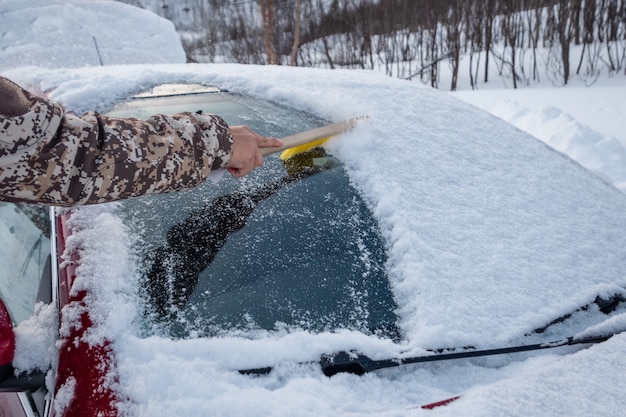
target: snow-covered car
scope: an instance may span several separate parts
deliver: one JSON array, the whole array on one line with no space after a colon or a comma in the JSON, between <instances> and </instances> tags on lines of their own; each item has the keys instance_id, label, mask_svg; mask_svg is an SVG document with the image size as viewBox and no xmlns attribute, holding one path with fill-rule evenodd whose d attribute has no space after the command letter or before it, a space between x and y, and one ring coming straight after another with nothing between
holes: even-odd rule
<instances>
[{"instance_id":1,"label":"snow-covered car","mask_svg":"<svg viewBox=\"0 0 626 417\"><path fill-rule=\"evenodd\" d=\"M607 181L508 124L440 92L371 72L235 65L188 65L174 25L144 10L109 1L7 0L0 2L2 75L60 102L77 115L89 110L141 117L155 111L213 111L275 137L335 121L368 115L350 132L325 143L326 154L309 155L291 176L287 163L270 156L263 168L242 181L225 177L193 191L70 210L43 210L9 204L0 205L0 294L11 318L1 314L0 365L5 378L0 384L0 414L16 416L157 416L417 416L438 405L437 416L556 416L620 415L626 407L625 380L626 196ZM586 129L571 127L556 108L536 108L536 94L526 94L526 107L509 101L497 112L563 150L593 170L618 172L612 178L624 191L623 148ZM598 113L585 114L596 90L561 89L577 113L606 125L623 118L621 81L614 75L602 92ZM248 210L230 235L204 240L216 227L216 206L234 206ZM131 98L160 84L202 84L202 90L187 96ZM475 96L497 87L499 77L492 77ZM449 73L443 60L438 70L443 86ZM180 261L192 247L193 266ZM517 99L522 96L503 89L496 94ZM608 131L624 131L617 122Z\"/></svg>"},{"instance_id":2,"label":"snow-covered car","mask_svg":"<svg viewBox=\"0 0 626 417\"><path fill-rule=\"evenodd\" d=\"M264 166L242 181L225 176L186 192L136 198L124 202L59 211L55 223L63 225L60 267L69 268L74 288L61 317L61 357L73 358L81 348L94 365L86 368L82 360L61 363L54 391L58 412L86 414L105 406L104 413L188 415L409 415L421 413L420 405L442 402L441 415L520 415L515 408L532 396L541 400L524 406L523 414L546 415L547 402L565 413L592 408L584 393L577 393L583 383L593 385L602 398L611 398L623 388L618 377L626 365L621 353L626 340L621 333L625 326L626 196L612 185L531 137L477 109L436 91L369 73L228 65L172 65L81 69L69 71L36 70L29 76L75 113L93 109L118 117L145 117L157 112L199 111L220 113L230 124L246 124L263 134L280 137L346 118L368 116L347 133L328 141L318 155L307 154L300 162L268 157ZM188 94L160 93L153 86L183 82L205 86ZM480 355L489 357L467 361L446 360ZM603 385L604 378L614 378L615 384ZM547 355L523 353L534 349Z\"/></svg>"},{"instance_id":3,"label":"snow-covered car","mask_svg":"<svg viewBox=\"0 0 626 417\"><path fill-rule=\"evenodd\" d=\"M377 223L338 161L318 147L284 160L269 158L261 176L241 190L233 179L200 187L192 191L134 199L120 203L119 213L134 240L133 253L142 258L140 269L144 270L139 281L145 301L144 325L177 338L215 336L226 331L286 328L300 328L315 332L350 329L399 341L400 335L396 325L395 305L385 270L386 255ZM53 409L51 398L64 403L68 385L75 392L75 400L57 407L63 415L112 414L117 394L103 387L113 362L106 340L94 345L82 339L92 328L90 313L85 307L88 290L73 288L81 256L72 241L72 211L2 202L1 211L5 230L3 294L10 294L8 309L0 319L9 327L30 318L37 302L53 305L58 315L64 314L80 321L59 333L61 351L58 362L54 364L55 395L46 395L45 372L11 375L2 388L10 393L0 394L0 407L11 415L49 415ZM156 113L174 114L181 111L216 112L233 124L248 123L253 129L285 136L325 124L321 118L283 106L198 85L161 85L116 106L108 116L145 118ZM10 359L6 359L7 375L13 370ZM12 327L2 333L14 337ZM6 349L14 349L14 341Z\"/></svg>"}]
</instances>

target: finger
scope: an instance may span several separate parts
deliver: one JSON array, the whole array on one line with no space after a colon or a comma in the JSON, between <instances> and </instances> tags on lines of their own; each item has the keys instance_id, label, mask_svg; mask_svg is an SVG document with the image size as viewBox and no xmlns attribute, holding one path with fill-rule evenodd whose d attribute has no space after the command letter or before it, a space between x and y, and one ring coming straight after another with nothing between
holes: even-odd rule
<instances>
[{"instance_id":1,"label":"finger","mask_svg":"<svg viewBox=\"0 0 626 417\"><path fill-rule=\"evenodd\" d=\"M240 178L245 176L249 174L252 170L248 168L232 167L228 167L227 170L232 176L236 178Z\"/></svg>"},{"instance_id":2,"label":"finger","mask_svg":"<svg viewBox=\"0 0 626 417\"><path fill-rule=\"evenodd\" d=\"M279 139L275 138L265 137L260 137L258 138L257 139L257 144L259 148L274 147L279 147L283 145L283 141Z\"/></svg>"},{"instance_id":3,"label":"finger","mask_svg":"<svg viewBox=\"0 0 626 417\"><path fill-rule=\"evenodd\" d=\"M241 176L238 169L237 168L229 167L228 166L227 171L231 176L232 176L236 178L240 178Z\"/></svg>"}]
</instances>

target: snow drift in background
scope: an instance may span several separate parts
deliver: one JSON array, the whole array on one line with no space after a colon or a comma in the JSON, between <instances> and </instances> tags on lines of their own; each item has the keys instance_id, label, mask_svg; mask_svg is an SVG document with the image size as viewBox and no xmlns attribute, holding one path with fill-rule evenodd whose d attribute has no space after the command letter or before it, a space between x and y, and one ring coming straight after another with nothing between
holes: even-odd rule
<instances>
[{"instance_id":1,"label":"snow drift in background","mask_svg":"<svg viewBox=\"0 0 626 417\"><path fill-rule=\"evenodd\" d=\"M623 100L625 89L623 85L616 82L607 85L591 88L529 89L508 90L504 89L486 90L479 92L465 91L451 93L456 97L473 104L508 122L541 140L553 148L575 160L591 171L617 186L626 193L626 133L621 122L626 116L626 107Z\"/></svg>"},{"instance_id":2,"label":"snow drift in background","mask_svg":"<svg viewBox=\"0 0 626 417\"><path fill-rule=\"evenodd\" d=\"M30 66L38 66L52 68L144 63L185 63L185 53L172 23L148 11L112 1L56 0L0 0L0 70Z\"/></svg>"}]
</instances>

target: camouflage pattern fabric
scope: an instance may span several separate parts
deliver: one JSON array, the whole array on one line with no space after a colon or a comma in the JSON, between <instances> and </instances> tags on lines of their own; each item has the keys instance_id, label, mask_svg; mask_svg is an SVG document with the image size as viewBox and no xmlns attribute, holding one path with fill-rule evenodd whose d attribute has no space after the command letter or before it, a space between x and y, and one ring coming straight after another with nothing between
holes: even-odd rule
<instances>
[{"instance_id":1,"label":"camouflage pattern fabric","mask_svg":"<svg viewBox=\"0 0 626 417\"><path fill-rule=\"evenodd\" d=\"M60 104L33 96L20 89L30 102L26 112L12 117L0 115L0 200L68 206L108 202L141 195L188 189L204 181L211 170L226 166L231 156L232 135L225 121L218 116L183 113L171 116L156 115L146 120L109 118L94 112L88 112L80 118L66 113ZM0 94L5 89L8 81L0 77Z\"/></svg>"}]
</instances>

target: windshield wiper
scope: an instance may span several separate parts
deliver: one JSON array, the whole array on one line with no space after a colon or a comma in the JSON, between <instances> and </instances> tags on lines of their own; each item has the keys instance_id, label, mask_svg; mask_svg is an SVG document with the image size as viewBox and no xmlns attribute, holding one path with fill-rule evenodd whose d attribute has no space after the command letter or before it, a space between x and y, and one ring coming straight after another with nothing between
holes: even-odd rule
<instances>
[{"instance_id":1,"label":"windshield wiper","mask_svg":"<svg viewBox=\"0 0 626 417\"><path fill-rule=\"evenodd\" d=\"M607 335L600 335L581 337L572 336L550 342L514 346L501 348L477 350L468 350L472 348L439 350L436 354L404 358L373 360L366 356L352 352L340 352L336 354L322 356L320 363L324 374L329 377L338 373L350 373L360 375L379 369L394 367L406 364L439 361L497 355L515 353L583 344L593 344L605 341L622 331L618 331ZM591 303L579 308L575 312L558 318L540 328L534 330L533 333L542 333L551 326L562 322L571 317L574 313L587 310L594 304L603 314L608 314L616 310L619 305L626 300L623 293L617 293L605 299L599 296Z\"/></svg>"},{"instance_id":2,"label":"windshield wiper","mask_svg":"<svg viewBox=\"0 0 626 417\"><path fill-rule=\"evenodd\" d=\"M593 344L603 342L615 335L626 331L626 328L606 334L595 334L584 336L572 336L548 342L520 345L508 347L488 349L475 349L471 347L444 349L437 350L430 354L404 358L372 359L367 356L354 351L350 352L340 352L322 356L319 363L324 374L329 377L339 373L348 373L360 375L380 369L395 367L408 364L451 360L517 353L584 344ZM593 302L576 310L576 312L585 311L595 304L602 313L607 314L615 311L626 299L623 293L618 293L605 299L598 296ZM249 375L261 375L270 373L273 367L263 367L253 369L239 370L239 373ZM536 330L532 333L542 333L552 325L563 322L575 313L572 313L559 318Z\"/></svg>"},{"instance_id":3,"label":"windshield wiper","mask_svg":"<svg viewBox=\"0 0 626 417\"><path fill-rule=\"evenodd\" d=\"M488 356L516 353L544 349L549 349L580 344L592 344L602 342L607 340L615 334L604 336L594 336L579 338L570 337L550 342L491 349L475 350L446 353L441 353L411 357L390 359L374 360L364 355L346 352L342 352L332 355L323 355L320 362L324 374L329 377L339 373L348 373L360 375L379 369L395 367L408 364Z\"/></svg>"},{"instance_id":4,"label":"windshield wiper","mask_svg":"<svg viewBox=\"0 0 626 417\"><path fill-rule=\"evenodd\" d=\"M447 349L451 353L441 353L403 358L380 359L376 360L362 354L344 351L329 355L323 355L319 361L322 371L326 376L330 377L339 373L348 373L358 375L381 369L416 363L443 361L456 359L471 358L507 354L577 345L582 344L593 344L603 342L622 331L604 335L598 335L578 338L573 336L549 342L492 349L453 351L457 349ZM252 375L262 375L269 374L274 368L269 366L265 367L239 370L239 374Z\"/></svg>"}]
</instances>

